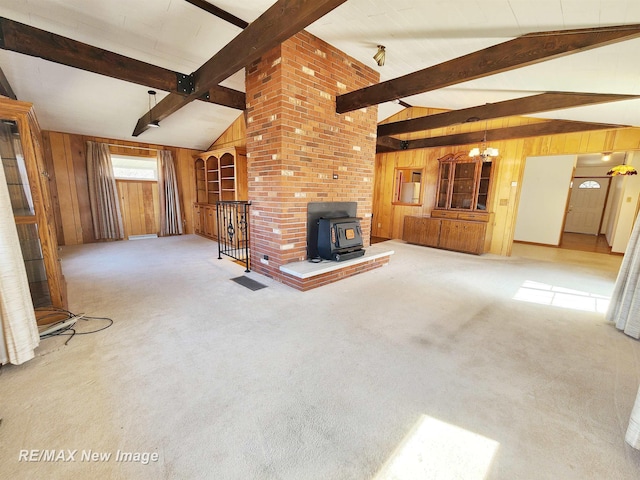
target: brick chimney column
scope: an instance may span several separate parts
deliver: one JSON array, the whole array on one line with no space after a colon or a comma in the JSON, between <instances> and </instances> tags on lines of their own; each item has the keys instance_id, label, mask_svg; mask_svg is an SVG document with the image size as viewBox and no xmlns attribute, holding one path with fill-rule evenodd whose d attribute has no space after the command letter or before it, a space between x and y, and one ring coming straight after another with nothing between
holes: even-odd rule
<instances>
[{"instance_id":1,"label":"brick chimney column","mask_svg":"<svg viewBox=\"0 0 640 480\"><path fill-rule=\"evenodd\" d=\"M306 212L308 202L357 201L365 245L369 243L373 197L377 112L377 106L343 114L335 113L335 100L338 95L379 82L379 73L356 61L330 45L306 32L301 32L267 54L247 68L246 80L247 116L247 151L249 198L252 202L250 222L251 232L251 269L295 287L279 270L280 265L306 260Z\"/></svg>"}]
</instances>

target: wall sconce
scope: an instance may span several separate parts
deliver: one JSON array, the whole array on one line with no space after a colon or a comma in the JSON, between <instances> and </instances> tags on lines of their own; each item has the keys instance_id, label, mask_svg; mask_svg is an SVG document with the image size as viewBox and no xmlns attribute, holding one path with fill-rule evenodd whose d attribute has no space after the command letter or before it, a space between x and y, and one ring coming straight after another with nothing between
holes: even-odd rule
<instances>
[{"instance_id":1,"label":"wall sconce","mask_svg":"<svg viewBox=\"0 0 640 480\"><path fill-rule=\"evenodd\" d=\"M148 91L149 97L148 101L149 105L149 113L152 109L151 104L151 99L153 96L154 104L154 108L157 104L156 97L156 93L153 89ZM150 116L150 120L147 126L152 128L156 128L160 127L159 120L151 120Z\"/></svg>"},{"instance_id":2,"label":"wall sconce","mask_svg":"<svg viewBox=\"0 0 640 480\"><path fill-rule=\"evenodd\" d=\"M385 62L385 58L386 54L385 47L382 45L378 45L377 48L378 48L377 52L373 57L373 58L379 66L383 66Z\"/></svg>"}]
</instances>

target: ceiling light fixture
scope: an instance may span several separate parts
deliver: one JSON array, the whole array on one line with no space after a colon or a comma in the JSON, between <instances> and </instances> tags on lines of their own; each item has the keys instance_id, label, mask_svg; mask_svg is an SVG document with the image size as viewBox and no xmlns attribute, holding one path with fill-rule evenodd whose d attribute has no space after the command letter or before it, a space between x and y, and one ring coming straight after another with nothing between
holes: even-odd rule
<instances>
[{"instance_id":1,"label":"ceiling light fixture","mask_svg":"<svg viewBox=\"0 0 640 480\"><path fill-rule=\"evenodd\" d=\"M622 164L623 165L618 165L610 169L607 173L608 176L635 175L637 175L637 170L633 166Z\"/></svg>"},{"instance_id":2,"label":"ceiling light fixture","mask_svg":"<svg viewBox=\"0 0 640 480\"><path fill-rule=\"evenodd\" d=\"M149 100L148 98L149 106L149 112L150 118L149 122L147 126L152 128L156 128L160 127L159 120L152 120L151 117L151 109L152 111L151 102L151 98L153 97L154 102L154 107L157 106L156 95L156 91L152 90L148 90Z\"/></svg>"},{"instance_id":3,"label":"ceiling light fixture","mask_svg":"<svg viewBox=\"0 0 640 480\"><path fill-rule=\"evenodd\" d=\"M377 48L378 48L377 52L373 57L373 58L379 66L383 66L385 62L386 53L385 48L386 47L382 45L378 45Z\"/></svg>"},{"instance_id":4,"label":"ceiling light fixture","mask_svg":"<svg viewBox=\"0 0 640 480\"><path fill-rule=\"evenodd\" d=\"M603 161L609 161L611 158L612 152L603 152L601 159Z\"/></svg>"},{"instance_id":5,"label":"ceiling light fixture","mask_svg":"<svg viewBox=\"0 0 640 480\"><path fill-rule=\"evenodd\" d=\"M488 147L486 144L486 140L487 132L485 128L483 139L480 147L476 147L471 149L469 153L469 157L473 158L479 156L481 157L483 161L488 162L492 161L492 157L497 157L499 154L499 149L495 148Z\"/></svg>"}]
</instances>

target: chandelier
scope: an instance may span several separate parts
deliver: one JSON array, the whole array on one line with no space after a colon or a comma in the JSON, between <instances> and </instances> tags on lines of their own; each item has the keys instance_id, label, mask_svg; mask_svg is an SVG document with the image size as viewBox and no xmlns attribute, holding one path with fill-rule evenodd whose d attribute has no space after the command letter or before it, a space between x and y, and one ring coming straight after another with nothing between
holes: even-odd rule
<instances>
[{"instance_id":1,"label":"chandelier","mask_svg":"<svg viewBox=\"0 0 640 480\"><path fill-rule=\"evenodd\" d=\"M478 156L482 158L483 161L491 161L492 157L496 157L500 154L497 148L492 148L487 146L486 138L487 134L486 129L480 147L476 147L471 149L469 153L469 157L473 158Z\"/></svg>"}]
</instances>

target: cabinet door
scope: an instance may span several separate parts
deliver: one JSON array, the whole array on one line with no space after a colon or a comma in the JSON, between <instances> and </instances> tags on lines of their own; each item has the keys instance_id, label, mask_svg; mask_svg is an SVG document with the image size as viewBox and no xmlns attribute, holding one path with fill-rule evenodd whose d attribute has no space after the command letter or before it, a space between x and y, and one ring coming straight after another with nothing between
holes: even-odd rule
<instances>
[{"instance_id":1,"label":"cabinet door","mask_svg":"<svg viewBox=\"0 0 640 480\"><path fill-rule=\"evenodd\" d=\"M438 247L453 250L457 250L458 243L458 236L459 222L455 220L443 219L441 223L440 233Z\"/></svg>"},{"instance_id":2,"label":"cabinet door","mask_svg":"<svg viewBox=\"0 0 640 480\"><path fill-rule=\"evenodd\" d=\"M447 220L442 220L439 247L463 252L479 254L483 253L484 245L484 238L486 230L486 224L482 222L472 222L457 220Z\"/></svg>"},{"instance_id":3,"label":"cabinet door","mask_svg":"<svg viewBox=\"0 0 640 480\"><path fill-rule=\"evenodd\" d=\"M450 163L441 162L440 164L437 191L437 195L436 208L449 208L449 196L451 169L452 164Z\"/></svg>"},{"instance_id":4,"label":"cabinet door","mask_svg":"<svg viewBox=\"0 0 640 480\"><path fill-rule=\"evenodd\" d=\"M461 222L461 227L459 230L458 240L459 250L461 251L478 254L483 254L484 239L486 228L486 224L481 222Z\"/></svg>"},{"instance_id":5,"label":"cabinet door","mask_svg":"<svg viewBox=\"0 0 640 480\"><path fill-rule=\"evenodd\" d=\"M406 216L404 222L403 239L409 243L419 244L424 246L437 247L439 242L440 230L440 225L441 223L439 219L420 217L414 217Z\"/></svg>"},{"instance_id":6,"label":"cabinet door","mask_svg":"<svg viewBox=\"0 0 640 480\"><path fill-rule=\"evenodd\" d=\"M481 210L485 211L488 210L488 204L490 192L490 183L493 164L492 162L486 162L481 164L480 171L478 186L478 190L476 204L476 210Z\"/></svg>"},{"instance_id":7,"label":"cabinet door","mask_svg":"<svg viewBox=\"0 0 640 480\"><path fill-rule=\"evenodd\" d=\"M198 204L194 205L194 213L193 217L194 227L194 232L198 234L202 234L202 215L203 209Z\"/></svg>"},{"instance_id":8,"label":"cabinet door","mask_svg":"<svg viewBox=\"0 0 640 480\"><path fill-rule=\"evenodd\" d=\"M452 192L451 203L450 208L457 209L463 209L470 210L474 208L474 202L476 190L476 162L459 162L454 165Z\"/></svg>"},{"instance_id":9,"label":"cabinet door","mask_svg":"<svg viewBox=\"0 0 640 480\"><path fill-rule=\"evenodd\" d=\"M437 247L439 243L439 239L441 231L441 220L439 219L427 218L423 224L423 228L421 232L421 244L426 246L433 247Z\"/></svg>"},{"instance_id":10,"label":"cabinet door","mask_svg":"<svg viewBox=\"0 0 640 480\"><path fill-rule=\"evenodd\" d=\"M203 207L204 211L203 219L204 231L204 235L213 238L217 238L217 227L216 206L208 206L207 207Z\"/></svg>"},{"instance_id":11,"label":"cabinet door","mask_svg":"<svg viewBox=\"0 0 640 480\"><path fill-rule=\"evenodd\" d=\"M423 219L418 217L406 216L404 217L403 236L403 240L409 243L420 244Z\"/></svg>"}]
</instances>

